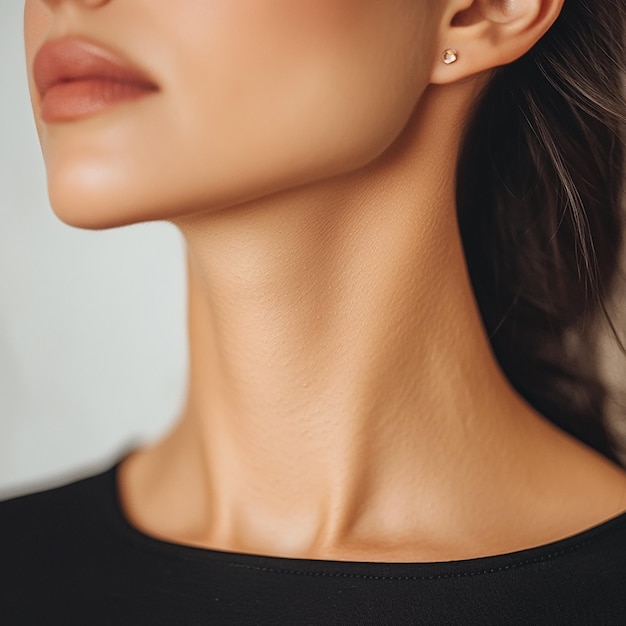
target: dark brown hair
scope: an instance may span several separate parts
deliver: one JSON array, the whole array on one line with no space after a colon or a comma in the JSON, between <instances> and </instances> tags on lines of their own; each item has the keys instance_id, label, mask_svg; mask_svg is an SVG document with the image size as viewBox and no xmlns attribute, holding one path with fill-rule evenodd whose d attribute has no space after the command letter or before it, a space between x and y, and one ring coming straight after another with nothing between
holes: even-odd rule
<instances>
[{"instance_id":1,"label":"dark brown hair","mask_svg":"<svg viewBox=\"0 0 626 626\"><path fill-rule=\"evenodd\" d=\"M566 0L562 12L545 36L521 59L497 69L478 103L467 131L458 166L458 216L469 272L494 353L513 386L540 412L557 425L615 461L624 463L616 436L612 433L606 414L607 389L599 374L597 320L604 317L615 330L605 307L618 274L623 222L622 213L625 172L624 128L626 121L626 104L624 99L626 0Z\"/></svg>"}]
</instances>

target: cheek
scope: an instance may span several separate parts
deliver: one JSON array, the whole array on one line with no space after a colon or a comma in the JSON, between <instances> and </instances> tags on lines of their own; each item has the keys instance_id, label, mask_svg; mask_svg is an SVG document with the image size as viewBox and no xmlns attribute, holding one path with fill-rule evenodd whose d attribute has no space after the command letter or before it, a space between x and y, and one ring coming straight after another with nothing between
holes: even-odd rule
<instances>
[{"instance_id":1,"label":"cheek","mask_svg":"<svg viewBox=\"0 0 626 626\"><path fill-rule=\"evenodd\" d=\"M174 47L181 52L171 69L185 69L171 76L170 118L173 122L172 134L181 153L197 156L189 161L203 165L196 180L227 184L236 172L238 190L249 184L251 194L256 186L286 186L310 181L312 177L331 176L364 164L382 152L403 128L425 84L426 70L422 22L405 12L405 2L398 0L264 0L222 0L205 9L203 19L184 21L178 35L180 44Z\"/></svg>"}]
</instances>

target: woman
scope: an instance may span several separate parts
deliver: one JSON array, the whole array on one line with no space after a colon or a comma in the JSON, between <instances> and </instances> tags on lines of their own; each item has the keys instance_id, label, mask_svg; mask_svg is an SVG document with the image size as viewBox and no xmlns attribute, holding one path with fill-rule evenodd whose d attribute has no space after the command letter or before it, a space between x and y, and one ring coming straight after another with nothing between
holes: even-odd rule
<instances>
[{"instance_id":1,"label":"woman","mask_svg":"<svg viewBox=\"0 0 626 626\"><path fill-rule=\"evenodd\" d=\"M2 503L4 553L11 579L4 589L11 624L188 624L623 623L626 617L626 474L602 412L602 390L594 380L582 329L602 310L617 263L624 156L621 138L625 108L621 90L625 10L620 0L406 0L26 0L26 50L34 112L45 159L52 207L61 220L78 228L101 229L150 220L169 220L185 237L188 256L190 368L186 403L168 436L124 454L106 473Z\"/></svg>"}]
</instances>

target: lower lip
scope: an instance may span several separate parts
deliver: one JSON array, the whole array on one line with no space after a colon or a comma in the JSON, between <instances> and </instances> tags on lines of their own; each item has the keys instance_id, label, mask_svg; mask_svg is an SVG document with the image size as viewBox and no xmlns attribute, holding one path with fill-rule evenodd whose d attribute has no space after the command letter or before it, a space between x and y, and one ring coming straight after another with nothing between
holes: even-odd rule
<instances>
[{"instance_id":1,"label":"lower lip","mask_svg":"<svg viewBox=\"0 0 626 626\"><path fill-rule=\"evenodd\" d=\"M70 121L93 116L120 103L136 100L155 93L156 88L142 84L137 83L100 79L86 79L59 83L50 88L45 94L41 103L41 116L44 122L49 123Z\"/></svg>"}]
</instances>

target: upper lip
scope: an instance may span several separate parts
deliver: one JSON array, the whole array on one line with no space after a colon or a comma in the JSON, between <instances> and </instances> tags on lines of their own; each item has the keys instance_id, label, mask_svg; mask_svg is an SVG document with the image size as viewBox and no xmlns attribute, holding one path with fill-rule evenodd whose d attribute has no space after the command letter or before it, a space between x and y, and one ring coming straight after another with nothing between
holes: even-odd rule
<instances>
[{"instance_id":1,"label":"upper lip","mask_svg":"<svg viewBox=\"0 0 626 626\"><path fill-rule=\"evenodd\" d=\"M52 40L45 42L35 56L33 68L33 77L39 93L42 98L49 89L58 83L92 79L98 79L137 84L148 89L157 89L156 84L146 75L117 54L101 45L80 37L67 37L62 39Z\"/></svg>"}]
</instances>

